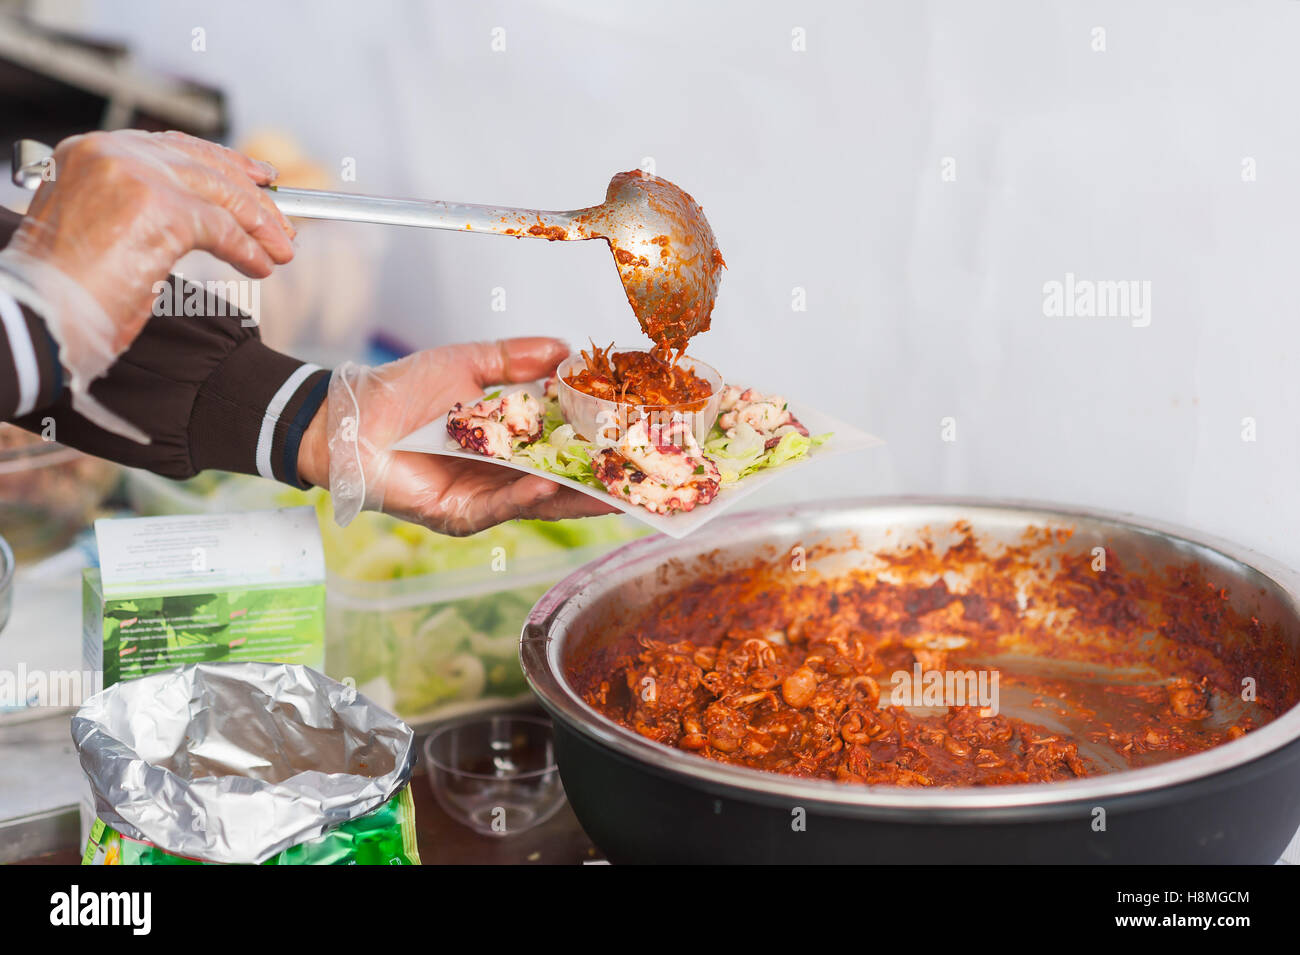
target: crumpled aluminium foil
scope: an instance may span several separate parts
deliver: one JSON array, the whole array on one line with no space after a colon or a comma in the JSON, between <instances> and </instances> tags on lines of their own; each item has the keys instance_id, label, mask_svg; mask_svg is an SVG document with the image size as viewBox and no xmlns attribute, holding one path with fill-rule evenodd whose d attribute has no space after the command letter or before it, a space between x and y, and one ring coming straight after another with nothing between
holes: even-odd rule
<instances>
[{"instance_id":1,"label":"crumpled aluminium foil","mask_svg":"<svg viewBox=\"0 0 1300 955\"><path fill-rule=\"evenodd\" d=\"M301 665L241 662L195 664L115 685L87 700L72 720L72 735L93 791L99 818L127 837L148 842L171 853L212 862L257 863L382 805L407 783L415 763L414 734L407 725L349 687Z\"/></svg>"}]
</instances>

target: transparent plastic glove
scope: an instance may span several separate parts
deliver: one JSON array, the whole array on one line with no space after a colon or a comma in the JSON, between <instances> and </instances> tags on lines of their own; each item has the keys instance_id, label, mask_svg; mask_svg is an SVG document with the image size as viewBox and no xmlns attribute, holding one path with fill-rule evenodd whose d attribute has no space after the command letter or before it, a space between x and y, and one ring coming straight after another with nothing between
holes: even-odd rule
<instances>
[{"instance_id":1,"label":"transparent plastic glove","mask_svg":"<svg viewBox=\"0 0 1300 955\"><path fill-rule=\"evenodd\" d=\"M300 475L310 482L323 484L326 471L337 523L347 525L361 509L378 510L456 537L469 534L514 518L560 519L612 513L617 509L596 499L543 478L488 463L446 456L388 450L393 443L433 420L443 419L454 403L476 398L489 386L530 381L547 376L569 352L565 343L549 338L515 338L492 343L465 344L423 351L375 369L348 363L333 371L324 416L318 413L300 447ZM329 451L321 453L322 437Z\"/></svg>"},{"instance_id":2,"label":"transparent plastic glove","mask_svg":"<svg viewBox=\"0 0 1300 955\"><path fill-rule=\"evenodd\" d=\"M22 224L0 256L0 286L39 312L59 346L60 362L67 371L74 409L104 428L142 442L149 441L142 431L96 403L86 390L127 348L150 317L157 288L180 257L193 249L205 250L253 278L262 278L293 257L292 227L260 186L274 180L274 168L220 146L176 132L159 133L125 130L71 137L56 146L48 178L37 191Z\"/></svg>"}]
</instances>

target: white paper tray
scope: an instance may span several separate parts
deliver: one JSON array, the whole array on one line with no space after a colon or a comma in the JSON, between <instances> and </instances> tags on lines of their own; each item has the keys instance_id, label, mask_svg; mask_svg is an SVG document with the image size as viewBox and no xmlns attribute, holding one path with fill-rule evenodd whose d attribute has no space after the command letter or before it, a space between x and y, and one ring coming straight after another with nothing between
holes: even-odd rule
<instances>
[{"instance_id":1,"label":"white paper tray","mask_svg":"<svg viewBox=\"0 0 1300 955\"><path fill-rule=\"evenodd\" d=\"M395 443L394 449L452 456L490 463L537 475L577 490L613 505L634 518L673 538L684 537L772 481L826 458L883 444L882 440L827 414L792 403L789 407L813 436L829 432L834 434L827 443L811 449L807 456L774 468L764 469L720 490L714 500L691 511L660 515L615 497L607 492L520 462L504 460L466 451L447 433L445 416L441 416ZM540 398L542 394L540 385L530 385L518 390L526 390Z\"/></svg>"}]
</instances>

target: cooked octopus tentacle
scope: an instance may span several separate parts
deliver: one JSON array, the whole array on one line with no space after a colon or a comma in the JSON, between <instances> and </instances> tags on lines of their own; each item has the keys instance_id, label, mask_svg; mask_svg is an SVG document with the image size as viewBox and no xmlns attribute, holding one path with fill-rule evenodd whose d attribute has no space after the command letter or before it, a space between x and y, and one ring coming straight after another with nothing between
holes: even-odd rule
<instances>
[{"instance_id":1,"label":"cooked octopus tentacle","mask_svg":"<svg viewBox=\"0 0 1300 955\"><path fill-rule=\"evenodd\" d=\"M463 448L480 454L510 460L517 445L530 443L539 439L543 432L544 409L539 401L526 391L516 391L496 398L484 399L467 408L461 402L454 405L447 415L447 431Z\"/></svg>"},{"instance_id":2,"label":"cooked octopus tentacle","mask_svg":"<svg viewBox=\"0 0 1300 955\"><path fill-rule=\"evenodd\" d=\"M603 449L593 460L593 473L611 494L659 514L689 511L714 499L720 487L720 473L715 463L704 455L686 423L678 419L662 424L643 418L630 426L617 447Z\"/></svg>"}]
</instances>

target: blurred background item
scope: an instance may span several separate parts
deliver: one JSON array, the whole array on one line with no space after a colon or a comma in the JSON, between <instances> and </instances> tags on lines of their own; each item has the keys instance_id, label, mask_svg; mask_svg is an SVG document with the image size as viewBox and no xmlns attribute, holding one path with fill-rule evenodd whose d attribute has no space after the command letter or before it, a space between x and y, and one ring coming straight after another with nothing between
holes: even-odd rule
<instances>
[{"instance_id":1,"label":"blurred background item","mask_svg":"<svg viewBox=\"0 0 1300 955\"><path fill-rule=\"evenodd\" d=\"M18 562L23 563L47 556L66 547L81 530L89 525L118 483L121 471L117 465L87 455L8 424L0 424L0 533L9 543Z\"/></svg>"},{"instance_id":2,"label":"blurred background item","mask_svg":"<svg viewBox=\"0 0 1300 955\"><path fill-rule=\"evenodd\" d=\"M56 28L44 26L31 17L41 8L61 8L65 14L73 13L74 4L43 4L3 0L0 4L0 99L5 105L0 114L0 140L6 151L10 142L24 137L53 144L72 134L98 129L135 128L150 130L178 129L207 139L221 140L227 132L228 120L224 96L217 88L142 69L132 58L129 44L95 40Z\"/></svg>"},{"instance_id":3,"label":"blurred background item","mask_svg":"<svg viewBox=\"0 0 1300 955\"><path fill-rule=\"evenodd\" d=\"M262 338L274 348L326 366L365 356L369 337L377 330L379 314L375 308L379 260L389 238L383 227L317 220L293 219L297 233L292 266L278 269L269 277L252 283L227 264L202 251L188 254L174 270L194 282L247 282L249 311L259 325ZM341 187L326 165L307 156L295 136L286 130L262 128L235 143L235 149L272 164L278 171L278 186L335 191Z\"/></svg>"},{"instance_id":4,"label":"blurred background item","mask_svg":"<svg viewBox=\"0 0 1300 955\"><path fill-rule=\"evenodd\" d=\"M907 4L762 0L744 3L451 0L370 0L362 15L346 0L10 2L0 9L25 15L19 43L5 20L11 59L34 33L116 51L132 72L191 96L204 87L225 110L189 127L253 149L267 129L346 191L563 209L599 201L612 171L644 167L683 186L702 204L728 263L712 327L691 350L727 377L828 409L889 442L883 452L830 462L798 482L775 482L758 503L868 493L958 493L1067 501L1195 526L1300 565L1300 500L1292 491L1300 460L1292 370L1297 350L1291 274L1300 179L1291 175L1300 140L1282 91L1296 85L1300 4L1054 4L1008 0L995 13L959 0ZM327 361L383 338L394 351L520 333L553 333L574 342L624 340L634 320L600 243L539 243L338 222L304 226L300 260L264 284L260 305L267 340ZM1150 283L1149 319L1047 315L1045 285L1067 280ZM96 108L76 114L83 126L105 124L107 93Z\"/></svg>"}]
</instances>

